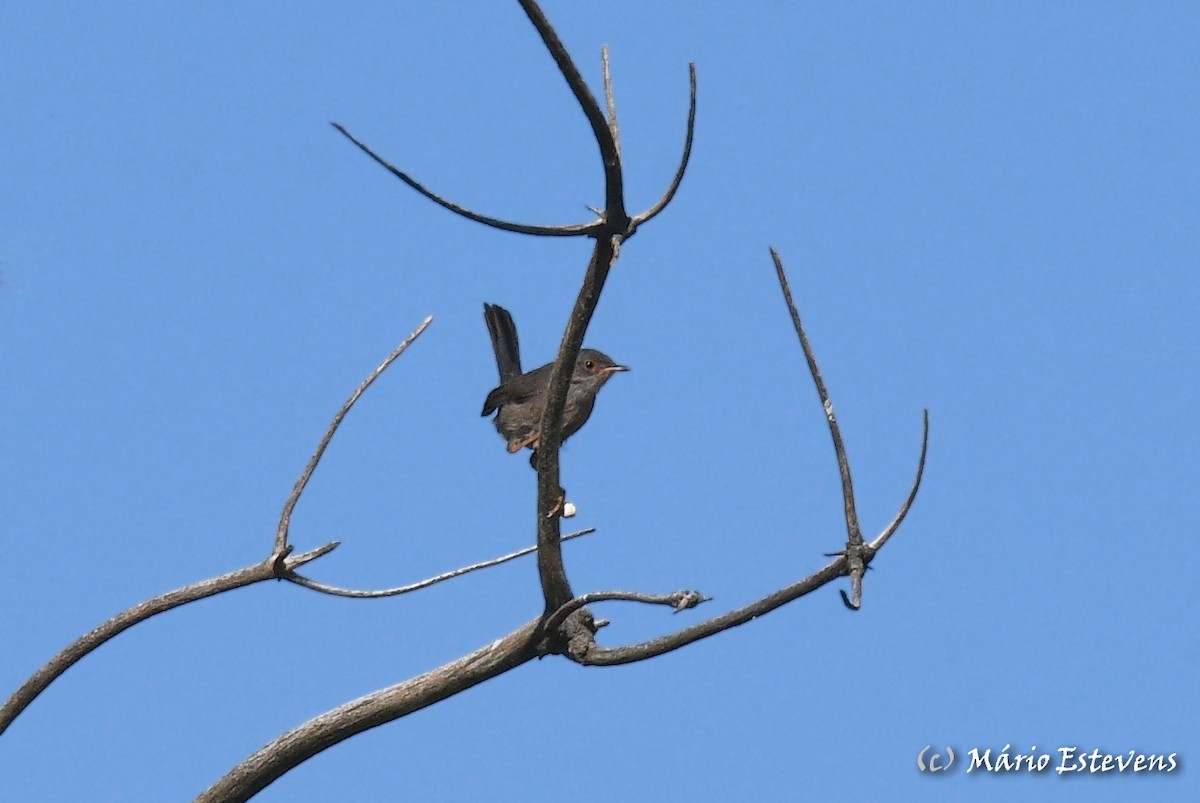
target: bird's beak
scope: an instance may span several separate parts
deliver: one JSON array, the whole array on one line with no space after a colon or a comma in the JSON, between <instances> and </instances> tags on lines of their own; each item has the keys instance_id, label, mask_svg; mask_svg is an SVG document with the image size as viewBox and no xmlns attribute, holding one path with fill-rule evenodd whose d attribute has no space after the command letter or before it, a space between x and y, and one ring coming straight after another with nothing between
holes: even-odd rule
<instances>
[{"instance_id":1,"label":"bird's beak","mask_svg":"<svg viewBox=\"0 0 1200 803\"><path fill-rule=\"evenodd\" d=\"M616 372L626 372L631 370L628 366L620 365L614 365L605 369L605 374L610 375Z\"/></svg>"}]
</instances>

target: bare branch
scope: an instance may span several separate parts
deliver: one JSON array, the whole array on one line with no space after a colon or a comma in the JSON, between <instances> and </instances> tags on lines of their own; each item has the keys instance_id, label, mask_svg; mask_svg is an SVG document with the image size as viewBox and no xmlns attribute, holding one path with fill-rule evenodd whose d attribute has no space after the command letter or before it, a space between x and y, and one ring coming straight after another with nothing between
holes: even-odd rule
<instances>
[{"instance_id":1,"label":"bare branch","mask_svg":"<svg viewBox=\"0 0 1200 803\"><path fill-rule=\"evenodd\" d=\"M275 577L280 580L295 569L312 561L332 551L340 545L341 541L333 541L324 545L285 559L282 565L275 566Z\"/></svg>"},{"instance_id":2,"label":"bare branch","mask_svg":"<svg viewBox=\"0 0 1200 803\"><path fill-rule=\"evenodd\" d=\"M647 222L664 210L674 197L679 188L689 162L693 143L696 107L697 82L695 64L689 62L690 93L689 112L686 133L685 144L681 160L671 184L662 197L649 209L633 218L630 226L631 232L641 225Z\"/></svg>"},{"instance_id":3,"label":"bare branch","mask_svg":"<svg viewBox=\"0 0 1200 803\"><path fill-rule=\"evenodd\" d=\"M275 552L282 555L286 550L292 512L327 447L343 419L358 399L375 380L385 371L432 322L432 316L428 316L359 386L350 396L335 416L286 501L278 524L275 542Z\"/></svg>"},{"instance_id":4,"label":"bare branch","mask_svg":"<svg viewBox=\"0 0 1200 803\"><path fill-rule=\"evenodd\" d=\"M501 230L535 236L577 236L592 235L603 227L603 221L593 221L588 223L558 226L546 226L522 224L491 217L473 211L446 199L429 190L417 181L385 159L353 135L341 123L333 122L330 124L374 160L409 186L433 202L454 213L473 221Z\"/></svg>"},{"instance_id":5,"label":"bare branch","mask_svg":"<svg viewBox=\"0 0 1200 803\"><path fill-rule=\"evenodd\" d=\"M713 618L671 634L636 644L617 648L606 648L592 643L579 652L569 652L567 656L583 665L612 665L636 662L670 652L733 627L743 624L778 608L831 582L846 573L846 559L839 557L831 563L800 581L741 608Z\"/></svg>"},{"instance_id":6,"label":"bare branch","mask_svg":"<svg viewBox=\"0 0 1200 803\"><path fill-rule=\"evenodd\" d=\"M562 421L570 379L587 328L593 314L608 273L616 259L620 236L598 239L571 316L568 322L551 374L546 405L541 422L537 453L538 485L537 519L538 567L546 605L545 614L550 614L573 598L564 567L559 543L560 527L559 517L555 513L561 504L563 491L560 483L559 450L562 438Z\"/></svg>"},{"instance_id":7,"label":"bare branch","mask_svg":"<svg viewBox=\"0 0 1200 803\"><path fill-rule=\"evenodd\" d=\"M502 564L537 551L537 546L533 545L502 556L446 572L408 585L387 589L370 591L341 588L317 582L293 572L284 578L312 590L336 596L361 599L390 597L414 591L473 572ZM595 528L587 528L561 536L563 542L595 532Z\"/></svg>"},{"instance_id":8,"label":"bare branch","mask_svg":"<svg viewBox=\"0 0 1200 803\"><path fill-rule=\"evenodd\" d=\"M852 595L847 595L844 590L839 589L839 593L844 604L847 608L853 611L857 611L861 609L862 589L862 580L865 570L865 566L850 570L850 575Z\"/></svg>"},{"instance_id":9,"label":"bare branch","mask_svg":"<svg viewBox=\"0 0 1200 803\"><path fill-rule=\"evenodd\" d=\"M593 639L573 639L568 649L562 650L568 657L584 665L611 665L636 662L669 652L750 621L813 591L847 574L851 577L852 598L839 588L839 592L846 606L858 611L861 604L863 575L869 562L900 525L915 499L923 473L928 446L928 414L926 410L921 452L916 478L905 501L896 517L872 544L847 545L847 550L834 556L835 560L813 574L794 584L738 609L671 634L636 644L615 648L600 647ZM622 592L606 592L596 595L585 595L569 601L547 618L546 629L552 624L560 624L583 606L602 599L624 599L635 598L639 601L652 601L639 595L626 595ZM801 333L801 340L815 378L819 377L807 338ZM786 282L783 277L784 294L799 330L798 319ZM828 397L820 390L824 406ZM783 271L776 255L777 271ZM667 596L664 604L673 604ZM824 387L818 378L818 388Z\"/></svg>"},{"instance_id":10,"label":"bare branch","mask_svg":"<svg viewBox=\"0 0 1200 803\"><path fill-rule=\"evenodd\" d=\"M243 803L290 770L315 755L359 733L390 722L500 675L536 657L535 646L540 623L536 619L513 632L463 657L420 676L349 702L316 717L277 738L244 760L197 798L201 803Z\"/></svg>"},{"instance_id":11,"label":"bare branch","mask_svg":"<svg viewBox=\"0 0 1200 803\"><path fill-rule=\"evenodd\" d=\"M621 146L619 128L610 66L608 46L603 44L601 51L602 70L607 112L608 126L618 158L619 160L621 156Z\"/></svg>"},{"instance_id":12,"label":"bare branch","mask_svg":"<svg viewBox=\"0 0 1200 803\"><path fill-rule=\"evenodd\" d=\"M775 249L771 247L770 251L783 294L825 413L835 449L841 480L844 503L844 509L849 545L854 546L861 546L863 541L857 518L849 463L833 407L793 299L785 272L780 258Z\"/></svg>"},{"instance_id":13,"label":"bare branch","mask_svg":"<svg viewBox=\"0 0 1200 803\"><path fill-rule=\"evenodd\" d=\"M548 401L543 415L538 448L538 565L548 614L572 598L561 555L558 513L564 493L559 482L558 450L561 443L562 418L570 375L608 272L617 257L622 240L634 232L625 207L618 127L607 48L602 53L606 99L609 111L607 119L559 37L535 0L518 0L546 46L590 124L602 158L606 179L605 208L598 222L584 226L549 228L521 226L476 214L430 192L406 174L393 166L335 122L336 128L381 165L427 197L451 211L477 221L506 230L532 234L565 235L585 233L595 238L597 243L552 372ZM690 155L694 129L696 85L694 64L689 69L691 87L688 129L683 159L669 190L657 204L643 216L642 223L660 212L678 189Z\"/></svg>"},{"instance_id":14,"label":"bare branch","mask_svg":"<svg viewBox=\"0 0 1200 803\"><path fill-rule=\"evenodd\" d=\"M221 593L277 577L277 561L273 555L260 563L219 576L164 593L132 607L113 617L78 639L40 668L0 708L0 734L55 680L86 655L131 627L161 613ZM329 552L337 546L337 541L284 560L283 567L285 571L311 561Z\"/></svg>"},{"instance_id":15,"label":"bare branch","mask_svg":"<svg viewBox=\"0 0 1200 803\"><path fill-rule=\"evenodd\" d=\"M843 602L847 608L856 611L860 609L862 596L862 581L870 562L879 549L889 540L906 516L918 492L923 474L927 452L929 428L928 409L923 413L923 433L921 449L917 471L908 495L897 514L884 530L872 543L855 546L848 544L845 553L849 563L849 573L851 581L851 595L847 595L844 590L839 590Z\"/></svg>"},{"instance_id":16,"label":"bare branch","mask_svg":"<svg viewBox=\"0 0 1200 803\"><path fill-rule=\"evenodd\" d=\"M616 141L602 111L568 52L542 10L534 0L519 0L521 6L536 29L575 96L592 129L599 148L604 168L606 185L605 210L605 220L607 231L627 232L629 221L624 202L623 180L620 156Z\"/></svg>"},{"instance_id":17,"label":"bare branch","mask_svg":"<svg viewBox=\"0 0 1200 803\"><path fill-rule=\"evenodd\" d=\"M923 435L918 467L914 481L909 493L897 514L878 537L869 544L872 554L880 549L890 538L902 523L915 499L921 483L926 460L929 432L929 414L927 408L923 414Z\"/></svg>"},{"instance_id":18,"label":"bare branch","mask_svg":"<svg viewBox=\"0 0 1200 803\"><path fill-rule=\"evenodd\" d=\"M679 591L664 595L653 595L636 592L614 591L590 592L590 593L576 597L565 604L547 618L543 626L545 631L552 632L559 626L574 612L592 604L605 601L628 601L672 607L675 614L696 606L712 599L696 591Z\"/></svg>"}]
</instances>

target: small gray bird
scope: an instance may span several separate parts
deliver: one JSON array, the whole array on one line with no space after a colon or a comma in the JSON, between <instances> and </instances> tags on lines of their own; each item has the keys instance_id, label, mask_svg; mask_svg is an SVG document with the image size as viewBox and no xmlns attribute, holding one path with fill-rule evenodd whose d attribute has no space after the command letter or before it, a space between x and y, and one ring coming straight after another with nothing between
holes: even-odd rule
<instances>
[{"instance_id":1,"label":"small gray bird","mask_svg":"<svg viewBox=\"0 0 1200 803\"><path fill-rule=\"evenodd\" d=\"M534 450L530 463L536 466L536 451L553 363L547 364L527 373L521 373L518 336L515 325L509 312L500 306L484 303L484 315L494 350L500 382L486 397L481 415L486 416L496 411L495 426L507 442L508 451L513 454L526 446ZM593 411L596 395L611 376L630 368L617 364L603 352L585 348L580 351L569 386L564 412L562 437L564 441L582 427Z\"/></svg>"}]
</instances>

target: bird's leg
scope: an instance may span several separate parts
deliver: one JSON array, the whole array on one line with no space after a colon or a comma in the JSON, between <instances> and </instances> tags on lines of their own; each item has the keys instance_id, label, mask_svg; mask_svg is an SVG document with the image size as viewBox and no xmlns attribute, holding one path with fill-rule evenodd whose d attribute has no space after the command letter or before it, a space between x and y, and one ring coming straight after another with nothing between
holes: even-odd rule
<instances>
[{"instance_id":1,"label":"bird's leg","mask_svg":"<svg viewBox=\"0 0 1200 803\"><path fill-rule=\"evenodd\" d=\"M536 445L541 433L535 433L525 438L513 440L509 441L507 447L508 453L515 453L528 446L533 449L533 453L531 457L531 464L536 470Z\"/></svg>"}]
</instances>

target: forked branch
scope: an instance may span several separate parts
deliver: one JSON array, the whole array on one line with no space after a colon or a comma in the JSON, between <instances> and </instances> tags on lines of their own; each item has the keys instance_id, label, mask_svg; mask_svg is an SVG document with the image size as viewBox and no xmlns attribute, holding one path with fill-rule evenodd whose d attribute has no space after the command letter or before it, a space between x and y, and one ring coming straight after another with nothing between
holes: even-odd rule
<instances>
[{"instance_id":1,"label":"forked branch","mask_svg":"<svg viewBox=\"0 0 1200 803\"><path fill-rule=\"evenodd\" d=\"M537 446L538 493L537 512L538 565L545 606L542 616L492 644L419 677L340 706L279 737L243 762L198 799L206 801L243 801L298 764L350 736L398 718L473 686L547 652L559 652L582 664L605 665L645 660L752 620L847 574L851 575L855 607L861 602L861 575L876 552L896 531L913 503L923 475L928 439L928 414L925 418L920 460L913 485L897 516L871 544L864 543L858 523L849 464L834 410L793 301L780 258L772 251L778 278L830 428L842 483L848 547L817 572L750 604L666 636L619 648L605 648L595 644L596 623L584 606L608 600L627 600L672 607L678 613L707 599L693 590L663 596L623 592L602 592L573 596L562 560L559 511L561 503L559 452L567 391L574 364L608 276L623 243L642 224L661 212L674 197L688 164L693 141L696 101L695 68L690 69L691 98L684 152L672 184L655 205L635 218L628 217L623 191L619 130L606 52L604 67L606 115L535 0L519 0L574 94L593 131L605 167L605 206L592 223L561 227L524 226L480 215L435 195L378 156L339 125L338 129L389 171L444 208L492 227L544 237L586 235L595 239L594 249L555 359ZM281 548L286 545L286 518L280 522ZM306 471L310 475L326 439ZM298 497L307 478L303 476L294 495ZM296 575L296 579L316 589L318 585ZM350 592L355 595L380 595L386 592ZM317 589L337 594L331 586Z\"/></svg>"},{"instance_id":2,"label":"forked branch","mask_svg":"<svg viewBox=\"0 0 1200 803\"><path fill-rule=\"evenodd\" d=\"M330 124L372 159L417 192L447 210L465 218L499 230L535 236L557 237L586 236L607 240L616 234L627 240L642 225L662 212L674 197L681 183L689 161L693 142L696 107L696 73L694 64L689 64L689 109L684 150L672 182L657 202L644 212L631 218L626 211L619 133L607 49L602 51L607 117L542 10L534 0L518 0L547 48L588 120L599 149L605 176L605 204L597 219L584 223L551 226L513 222L479 213L437 194L397 167L337 122Z\"/></svg>"},{"instance_id":3,"label":"forked branch","mask_svg":"<svg viewBox=\"0 0 1200 803\"><path fill-rule=\"evenodd\" d=\"M777 276L829 426L841 477L848 539L846 549L822 569L791 585L743 607L668 635L641 643L618 648L604 648L589 640L576 638L567 653L573 660L590 665L605 665L634 662L665 653L747 622L809 593L844 575L851 576L853 598L840 591L844 604L856 610L861 605L862 576L875 554L894 533L907 514L917 494L924 471L928 441L928 411L924 412L922 443L916 476L908 494L897 515L871 544L864 544L859 528L852 489L849 461L831 401L793 299L781 259L775 249L770 249ZM558 620L563 617L562 611L573 610L578 600L588 599L587 594L564 605L551 619Z\"/></svg>"},{"instance_id":4,"label":"forked branch","mask_svg":"<svg viewBox=\"0 0 1200 803\"><path fill-rule=\"evenodd\" d=\"M566 396L576 360L608 275L619 256L621 245L636 229L635 221L628 217L625 204L615 100L607 57L603 65L607 114L602 110L561 41L534 0L519 0L549 50L591 126L603 161L606 184L606 203L602 215L603 227L593 233L596 243L557 354L549 383L548 396L541 423L537 454L538 483L537 528L539 574L548 617L573 598L559 547L560 526L557 514L561 501L559 455ZM659 203L642 218L642 223L662 210L674 195L689 159L695 118L695 66L690 71L692 89L685 151L674 181Z\"/></svg>"}]
</instances>

